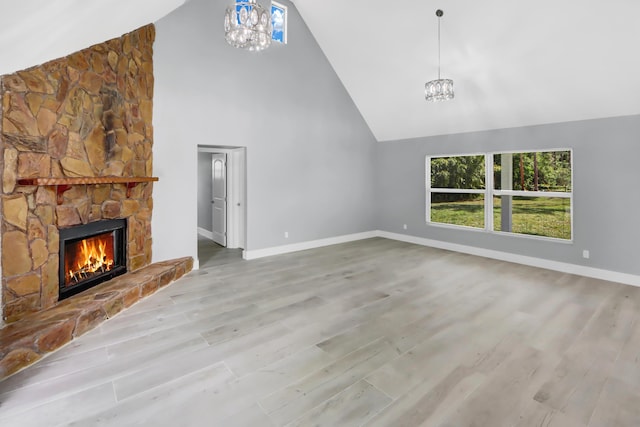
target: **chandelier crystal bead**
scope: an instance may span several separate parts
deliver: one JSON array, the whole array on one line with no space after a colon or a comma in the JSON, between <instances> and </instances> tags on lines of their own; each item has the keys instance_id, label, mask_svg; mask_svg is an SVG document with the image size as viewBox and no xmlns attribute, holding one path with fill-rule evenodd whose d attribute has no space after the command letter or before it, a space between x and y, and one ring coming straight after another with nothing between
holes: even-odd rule
<instances>
[{"instance_id":1,"label":"chandelier crystal bead","mask_svg":"<svg viewBox=\"0 0 640 427\"><path fill-rule=\"evenodd\" d=\"M269 12L255 0L247 0L234 3L226 9L224 21L225 39L231 46L252 51L260 51L265 49L271 45L271 21Z\"/></svg>"},{"instance_id":2,"label":"chandelier crystal bead","mask_svg":"<svg viewBox=\"0 0 640 427\"><path fill-rule=\"evenodd\" d=\"M449 100L454 98L453 80L449 79L441 79L440 72L440 19L443 15L443 11L439 9L435 12L438 19L438 79L430 81L425 84L425 100L433 102L438 101Z\"/></svg>"}]
</instances>

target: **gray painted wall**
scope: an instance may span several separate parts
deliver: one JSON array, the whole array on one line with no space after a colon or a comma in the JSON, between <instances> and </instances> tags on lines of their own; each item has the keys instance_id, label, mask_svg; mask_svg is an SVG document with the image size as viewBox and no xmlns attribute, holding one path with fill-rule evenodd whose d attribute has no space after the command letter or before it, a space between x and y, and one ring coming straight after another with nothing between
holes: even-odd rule
<instances>
[{"instance_id":1,"label":"gray painted wall","mask_svg":"<svg viewBox=\"0 0 640 427\"><path fill-rule=\"evenodd\" d=\"M213 226L212 222L213 216L213 210L210 201L212 197L212 162L211 153L206 153L200 152L196 155L198 156L197 173L198 174L197 183L198 192L197 197L197 226L213 233Z\"/></svg>"},{"instance_id":2,"label":"gray painted wall","mask_svg":"<svg viewBox=\"0 0 640 427\"><path fill-rule=\"evenodd\" d=\"M640 192L637 187L640 180L640 116L622 117L452 135L378 143L377 168L380 172L376 177L377 197L385 202L377 205L377 225L381 230L471 246L633 274L640 274L640 227L638 223L640 208ZM507 150L529 150L566 147L574 150L574 243L564 243L466 230L460 230L426 225L425 156L436 154L457 154ZM590 250L590 259L581 258L583 249ZM401 228L403 224L409 225L406 231Z\"/></svg>"},{"instance_id":3,"label":"gray painted wall","mask_svg":"<svg viewBox=\"0 0 640 427\"><path fill-rule=\"evenodd\" d=\"M229 0L191 0L156 24L157 35L154 47L155 93L154 102L154 172L161 180L154 185L153 244L154 261L197 254L197 144L247 147L247 249L252 250L366 231L375 229L373 204L374 196L375 139L340 81L295 8L289 1L282 2L289 7L289 42L286 46L276 45L263 52L253 53L231 48L224 40L222 27L224 11ZM284 231L289 231L289 239L284 238Z\"/></svg>"},{"instance_id":4,"label":"gray painted wall","mask_svg":"<svg viewBox=\"0 0 640 427\"><path fill-rule=\"evenodd\" d=\"M197 144L247 147L248 234L247 249L252 250L377 229L459 244L640 275L640 264L635 259L640 251L640 230L636 220L640 206L637 159L640 155L640 116L623 117L376 143L369 129L296 10L289 2L289 43L257 54L233 49L224 41L220 22L228 1L193 0L157 23L155 50L156 88L154 110L155 141L154 152L155 175L161 178L154 186L154 261L197 254ZM546 149L572 147L574 155L574 242L565 243L429 226L425 223L425 156L429 154L457 154L486 151ZM582 251L587 248L592 256L587 260L582 258Z\"/></svg>"}]
</instances>

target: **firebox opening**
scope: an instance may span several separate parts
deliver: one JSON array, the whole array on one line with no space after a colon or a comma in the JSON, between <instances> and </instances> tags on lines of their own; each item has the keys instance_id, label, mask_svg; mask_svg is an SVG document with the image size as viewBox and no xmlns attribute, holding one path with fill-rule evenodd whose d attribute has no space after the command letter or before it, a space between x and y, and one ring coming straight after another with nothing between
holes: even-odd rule
<instances>
[{"instance_id":1,"label":"firebox opening","mask_svg":"<svg viewBox=\"0 0 640 427\"><path fill-rule=\"evenodd\" d=\"M107 232L96 236L74 241L67 242L65 250L65 280L64 287L71 286L85 280L109 271L115 266L114 261L114 251L113 244L115 232Z\"/></svg>"},{"instance_id":2,"label":"firebox opening","mask_svg":"<svg viewBox=\"0 0 640 427\"><path fill-rule=\"evenodd\" d=\"M120 219L95 222L60 230L60 244L59 301L126 272L126 246L125 242L126 230L126 220Z\"/></svg>"}]
</instances>

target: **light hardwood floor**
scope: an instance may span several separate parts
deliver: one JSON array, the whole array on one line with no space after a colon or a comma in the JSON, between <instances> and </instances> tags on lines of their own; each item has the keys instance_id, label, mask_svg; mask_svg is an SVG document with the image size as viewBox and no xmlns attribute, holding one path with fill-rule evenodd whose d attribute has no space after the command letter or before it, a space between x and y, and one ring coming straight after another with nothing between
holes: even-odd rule
<instances>
[{"instance_id":1,"label":"light hardwood floor","mask_svg":"<svg viewBox=\"0 0 640 427\"><path fill-rule=\"evenodd\" d=\"M0 383L0 426L110 425L179 426L517 426L640 426L640 289L612 283L382 239L367 240L251 261L240 261L239 253L211 251L200 269L155 294L34 365Z\"/></svg>"}]
</instances>

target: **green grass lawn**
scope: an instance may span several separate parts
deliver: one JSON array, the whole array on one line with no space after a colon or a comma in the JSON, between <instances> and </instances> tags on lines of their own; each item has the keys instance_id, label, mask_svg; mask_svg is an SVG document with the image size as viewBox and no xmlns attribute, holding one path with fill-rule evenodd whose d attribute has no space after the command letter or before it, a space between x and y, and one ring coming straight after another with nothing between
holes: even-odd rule
<instances>
[{"instance_id":1,"label":"green grass lawn","mask_svg":"<svg viewBox=\"0 0 640 427\"><path fill-rule=\"evenodd\" d=\"M514 197L512 205L512 232L516 233L566 239L571 239L571 227L570 200L561 198L522 198ZM484 203L482 199L470 201L433 203L431 207L431 220L435 222L480 228L484 228ZM494 198L494 230L501 231L501 209L500 198Z\"/></svg>"}]
</instances>

